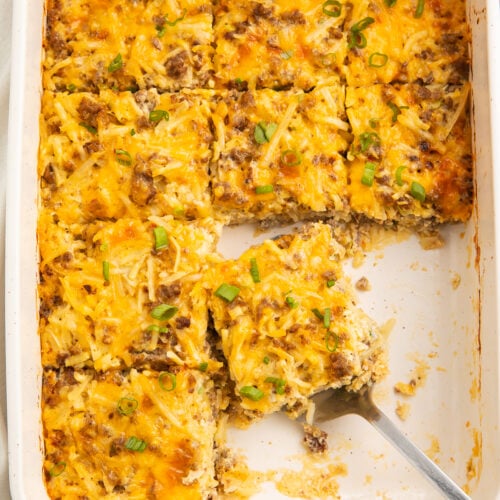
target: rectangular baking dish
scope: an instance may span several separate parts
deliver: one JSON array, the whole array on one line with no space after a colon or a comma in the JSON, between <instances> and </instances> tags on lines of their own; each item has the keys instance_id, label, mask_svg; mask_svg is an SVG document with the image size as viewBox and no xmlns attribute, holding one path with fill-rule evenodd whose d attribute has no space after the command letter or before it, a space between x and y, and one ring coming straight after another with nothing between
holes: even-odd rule
<instances>
[{"instance_id":1,"label":"rectangular baking dish","mask_svg":"<svg viewBox=\"0 0 500 500\"><path fill-rule=\"evenodd\" d=\"M373 289L360 295L361 306L381 323L396 320L389 339L389 375L376 389L375 399L379 405L419 447L428 452L452 478L478 500L500 498L500 357L498 319L499 312L497 241L500 229L500 176L500 123L492 111L500 107L500 65L493 59L500 49L500 14L497 0L470 0L468 8L472 38L473 123L474 127L477 200L474 216L466 226L454 226L443 229L446 245L440 249L423 251L415 237L388 245L367 255L362 265L349 270L353 280L367 276ZM14 2L12 72L8 161L6 267L6 329L10 487L13 499L47 499L42 477L43 439L40 418L41 371L37 327L37 247L36 243L38 118L41 92L40 72L43 1L18 0ZM335 477L341 498L439 498L432 488L367 424L354 416L347 416L325 426L329 434L330 462L343 466L348 474ZM287 478L287 471L301 470L304 466L299 425L280 415L274 415L245 431L229 430L228 442L246 458L249 466L254 472L279 471ZM398 420L394 412L399 398L392 389L397 381L407 382L415 373L424 377L415 397L405 400L411 413L406 421ZM220 248L227 257L237 256L244 248L255 241L251 227L225 229ZM269 482L264 482L261 490L252 497L258 499L286 498Z\"/></svg>"}]
</instances>

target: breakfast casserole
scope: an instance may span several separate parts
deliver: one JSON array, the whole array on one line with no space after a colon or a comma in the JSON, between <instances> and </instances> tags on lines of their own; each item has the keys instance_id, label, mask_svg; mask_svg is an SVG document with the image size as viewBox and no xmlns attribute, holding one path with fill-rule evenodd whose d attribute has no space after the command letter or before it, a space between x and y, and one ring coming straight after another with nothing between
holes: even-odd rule
<instances>
[{"instance_id":1,"label":"breakfast casserole","mask_svg":"<svg viewBox=\"0 0 500 500\"><path fill-rule=\"evenodd\" d=\"M252 419L285 408L293 417L308 409L308 397L321 390L347 386L353 391L380 378L385 372L385 359L383 355L383 337L374 321L356 306L352 286L344 274L341 263L346 250L332 238L332 229L328 224L316 223L306 226L297 234L280 237L249 249L236 260L223 261L208 272L207 286L210 291L209 307L214 319L214 325L220 336L231 379L243 413Z\"/></svg>"},{"instance_id":2,"label":"breakfast casserole","mask_svg":"<svg viewBox=\"0 0 500 500\"><path fill-rule=\"evenodd\" d=\"M234 462L223 438L226 421L246 424L283 409L292 418L315 411L309 397L323 389L344 387L355 392L386 374L386 339L377 324L356 305L355 291L343 269L346 259L374 225L427 231L442 223L467 222L473 207L473 169L469 112L469 36L463 0L375 0L349 1L220 0L47 0L43 52L39 158L38 164L39 330L43 373L42 408L45 484L51 498L145 498L214 499L224 495L224 469ZM253 247L231 261L216 250L224 226L249 222L265 226L296 222L299 228ZM310 427L305 437L326 443L325 432Z\"/></svg>"}]
</instances>

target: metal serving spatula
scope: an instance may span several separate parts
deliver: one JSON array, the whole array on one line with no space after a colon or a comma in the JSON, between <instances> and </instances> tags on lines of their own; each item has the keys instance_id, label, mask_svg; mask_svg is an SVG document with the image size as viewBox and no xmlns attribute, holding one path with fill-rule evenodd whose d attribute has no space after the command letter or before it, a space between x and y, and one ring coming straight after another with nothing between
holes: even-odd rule
<instances>
[{"instance_id":1,"label":"metal serving spatula","mask_svg":"<svg viewBox=\"0 0 500 500\"><path fill-rule=\"evenodd\" d=\"M332 420L347 414L356 414L361 416L369 422L386 438L392 443L394 447L430 481L433 485L439 489L446 498L460 500L471 500L454 481L450 478L432 461L408 439L374 403L371 396L372 388L367 386L358 392L350 392L344 389L332 389L319 393L312 398L316 406L314 417L314 424Z\"/></svg>"}]
</instances>

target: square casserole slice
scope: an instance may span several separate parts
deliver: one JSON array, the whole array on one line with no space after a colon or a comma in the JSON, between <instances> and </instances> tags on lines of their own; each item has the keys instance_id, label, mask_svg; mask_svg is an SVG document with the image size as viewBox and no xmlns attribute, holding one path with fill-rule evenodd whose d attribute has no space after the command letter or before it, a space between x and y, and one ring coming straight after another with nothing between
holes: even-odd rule
<instances>
[{"instance_id":1,"label":"square casserole slice","mask_svg":"<svg viewBox=\"0 0 500 500\"><path fill-rule=\"evenodd\" d=\"M47 367L93 367L99 371L132 367L146 367L161 370L165 365L179 364L195 368L206 363L209 370L217 369L221 363L211 360L211 346L207 337L207 311L205 291L198 282L214 251L219 228L212 220L202 220L190 223L176 221L172 217L154 218L145 223L136 219L121 219L116 222L98 222L86 226L57 224L50 212L43 210L40 215L38 231L40 254L40 331L43 365Z\"/></svg>"},{"instance_id":2,"label":"square casserole slice","mask_svg":"<svg viewBox=\"0 0 500 500\"><path fill-rule=\"evenodd\" d=\"M228 216L233 223L251 220L296 220L321 215L335 214L345 217L347 210L347 175L342 154L348 147L346 134L349 128L344 111L344 87L337 85L317 88L308 94L298 91L276 91L268 89L242 92L232 91L222 94L213 116L216 138L212 168L212 184L213 200L216 213Z\"/></svg>"},{"instance_id":3,"label":"square casserole slice","mask_svg":"<svg viewBox=\"0 0 500 500\"><path fill-rule=\"evenodd\" d=\"M230 375L235 385L235 396L244 415L250 419L284 409L292 416L297 416L309 407L308 397L321 390L345 386L354 391L377 379L386 372L383 338L375 322L356 306L353 290L349 281L344 275L341 263L345 250L333 239L331 226L320 223L308 224L297 234L286 235L251 248L236 260L222 262L207 274L206 285L210 290L209 307L214 319L214 326L220 336Z\"/></svg>"},{"instance_id":4,"label":"square casserole slice","mask_svg":"<svg viewBox=\"0 0 500 500\"><path fill-rule=\"evenodd\" d=\"M180 369L178 367L162 372L131 370L127 372L114 371L98 374L92 370L79 371L68 368L60 371L44 370L42 394L42 418L44 426L44 469L47 490L51 498L160 498L205 499L212 498L216 485L214 474L214 438L216 430L217 398L213 384L207 375L197 370Z\"/></svg>"},{"instance_id":5,"label":"square casserole slice","mask_svg":"<svg viewBox=\"0 0 500 500\"><path fill-rule=\"evenodd\" d=\"M124 217L141 217L145 219L151 215L172 215L189 218L203 218L211 214L208 170L211 154L210 147L212 139L209 122L211 91L185 91L173 94L158 94L156 90L117 93L110 90L103 90L98 94L45 92L42 103L41 138L39 154L39 172L42 188L42 202L57 212L59 219L70 223Z\"/></svg>"},{"instance_id":6,"label":"square casserole slice","mask_svg":"<svg viewBox=\"0 0 500 500\"><path fill-rule=\"evenodd\" d=\"M468 53L469 31L466 24L464 0L445 0L438 2L427 2L420 0L413 2L378 0L353 2L345 23L345 38L347 45L347 54L344 69L348 85L358 87L381 83L398 83L445 84L455 84L467 81L469 72L469 60Z\"/></svg>"},{"instance_id":7,"label":"square casserole slice","mask_svg":"<svg viewBox=\"0 0 500 500\"><path fill-rule=\"evenodd\" d=\"M58 0L47 0L47 23L44 44L45 51L43 84L45 89L55 91L73 90L95 92L107 88L119 90L155 88L161 91L174 91L184 88L205 88L213 84L212 5L208 0L182 0L175 2L156 0L145 2L113 0L73 0L69 2Z\"/></svg>"},{"instance_id":8,"label":"square casserole slice","mask_svg":"<svg viewBox=\"0 0 500 500\"><path fill-rule=\"evenodd\" d=\"M348 87L346 93L346 106L355 139L348 156L350 202L351 210L376 221L391 223L398 222L407 226L467 220L472 211L473 188L471 133L467 106L470 86L466 83L462 85L438 85L424 86L416 84L398 85L376 85L363 88Z\"/></svg>"},{"instance_id":9,"label":"square casserole slice","mask_svg":"<svg viewBox=\"0 0 500 500\"><path fill-rule=\"evenodd\" d=\"M308 90L320 84L337 83L341 76L339 70L343 63L346 50L345 36L342 31L346 10L345 6L329 5L314 0L303 0L291 2L284 0L273 1L267 0L234 2L229 0L218 1L215 11L215 69L218 84L226 87L247 88L288 88L293 87Z\"/></svg>"}]
</instances>

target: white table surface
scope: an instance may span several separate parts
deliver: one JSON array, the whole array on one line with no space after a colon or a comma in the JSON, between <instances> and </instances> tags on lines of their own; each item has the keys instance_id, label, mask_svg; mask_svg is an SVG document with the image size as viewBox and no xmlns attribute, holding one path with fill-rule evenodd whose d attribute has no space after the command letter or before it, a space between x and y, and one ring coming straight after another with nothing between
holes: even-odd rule
<instances>
[{"instance_id":1,"label":"white table surface","mask_svg":"<svg viewBox=\"0 0 500 500\"><path fill-rule=\"evenodd\" d=\"M9 79L10 68L11 6L12 0L0 0L0 498L6 500L10 497L8 483L7 456L7 443L5 429L6 408L5 399L5 369L4 314L4 251L5 229L5 210L6 158L8 111Z\"/></svg>"}]
</instances>

